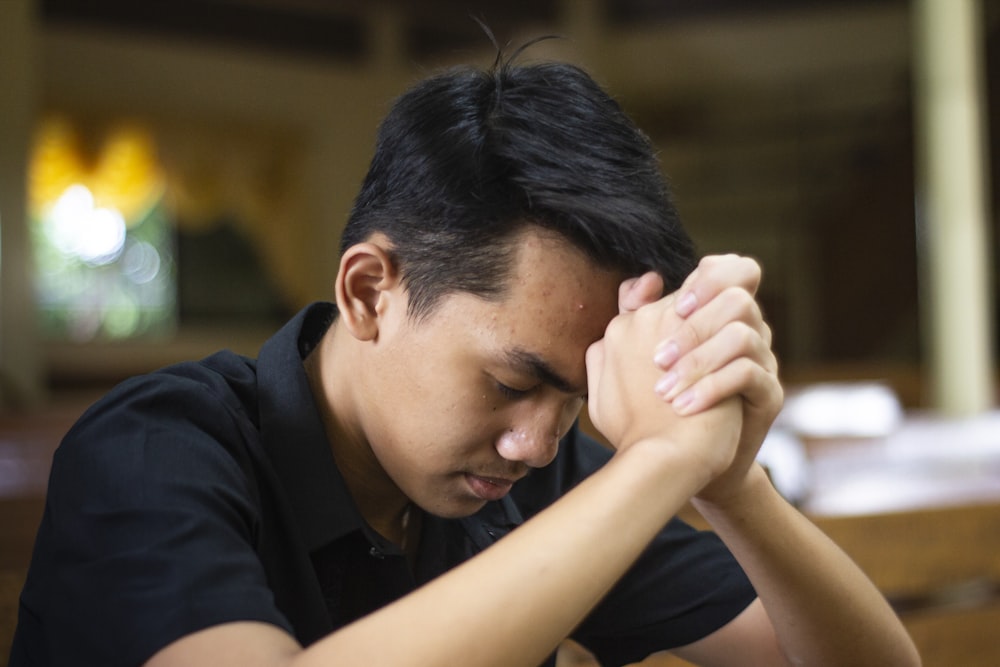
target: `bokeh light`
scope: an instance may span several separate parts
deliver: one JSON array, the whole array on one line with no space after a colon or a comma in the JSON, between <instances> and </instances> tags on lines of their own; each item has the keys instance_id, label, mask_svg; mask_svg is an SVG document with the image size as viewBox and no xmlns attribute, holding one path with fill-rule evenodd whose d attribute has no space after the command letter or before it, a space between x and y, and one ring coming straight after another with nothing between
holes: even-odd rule
<instances>
[{"instance_id":1,"label":"bokeh light","mask_svg":"<svg viewBox=\"0 0 1000 667\"><path fill-rule=\"evenodd\" d=\"M134 124L113 125L102 135L103 141L82 142L79 130L66 117L52 116L42 121L35 139L29 173L29 195L36 269L35 284L43 334L51 338L78 341L127 338L171 331L176 323L176 278L174 273L172 228L162 205L165 180L157 161L156 146L151 133ZM96 147L90 153L83 150L84 145Z\"/></svg>"}]
</instances>

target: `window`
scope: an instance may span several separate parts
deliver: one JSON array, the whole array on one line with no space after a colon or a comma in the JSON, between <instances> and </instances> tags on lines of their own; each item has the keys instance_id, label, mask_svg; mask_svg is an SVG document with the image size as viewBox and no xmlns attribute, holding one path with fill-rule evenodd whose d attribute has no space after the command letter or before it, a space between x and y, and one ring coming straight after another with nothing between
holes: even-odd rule
<instances>
[{"instance_id":1,"label":"window","mask_svg":"<svg viewBox=\"0 0 1000 667\"><path fill-rule=\"evenodd\" d=\"M157 160L155 143L150 133L139 126L123 123L109 127L94 144L86 144L75 126L65 118L53 116L43 119L33 145L29 171L29 212L35 264L35 287L42 335L49 339L74 341L113 340L167 334L176 326L177 293L172 230L163 203L165 179Z\"/></svg>"}]
</instances>

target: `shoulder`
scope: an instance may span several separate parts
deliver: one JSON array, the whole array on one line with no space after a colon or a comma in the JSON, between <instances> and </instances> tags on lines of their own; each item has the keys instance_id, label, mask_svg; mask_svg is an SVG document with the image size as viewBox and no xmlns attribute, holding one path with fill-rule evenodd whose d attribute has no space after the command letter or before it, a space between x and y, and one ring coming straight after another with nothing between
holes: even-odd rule
<instances>
[{"instance_id":1,"label":"shoulder","mask_svg":"<svg viewBox=\"0 0 1000 667\"><path fill-rule=\"evenodd\" d=\"M77 488L85 481L88 494L102 488L107 491L133 489L147 495L158 480L186 476L194 481L201 477L223 477L240 484L251 464L248 449L256 439L256 406L253 362L226 352L199 362L188 362L124 381L88 409L66 435L54 455L50 496Z\"/></svg>"},{"instance_id":2,"label":"shoulder","mask_svg":"<svg viewBox=\"0 0 1000 667\"><path fill-rule=\"evenodd\" d=\"M44 636L45 645L32 650L52 650L69 664L139 664L168 643L204 628L231 621L262 621L291 631L287 618L277 609L258 550L267 532L261 497L265 462L253 420L253 363L226 354L221 358L183 364L123 382L90 408L64 438L53 461L44 514L21 604L34 620L26 635Z\"/></svg>"},{"instance_id":3,"label":"shoulder","mask_svg":"<svg viewBox=\"0 0 1000 667\"><path fill-rule=\"evenodd\" d=\"M147 434L157 432L163 424L179 427L186 422L208 429L224 429L227 425L218 418L225 414L236 420L244 419L254 423L256 415L256 377L253 361L230 353L220 353L199 362L185 362L144 375L133 377L119 384L89 408L67 434L67 440L77 439L82 431L89 434L106 429L112 434L120 435L137 431Z\"/></svg>"}]
</instances>

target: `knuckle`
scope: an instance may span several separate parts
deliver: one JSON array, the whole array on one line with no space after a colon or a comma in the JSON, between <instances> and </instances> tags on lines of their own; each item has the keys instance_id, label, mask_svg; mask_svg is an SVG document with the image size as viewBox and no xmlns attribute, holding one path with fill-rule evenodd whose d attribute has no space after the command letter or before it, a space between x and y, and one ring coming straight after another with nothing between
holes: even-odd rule
<instances>
[{"instance_id":1,"label":"knuckle","mask_svg":"<svg viewBox=\"0 0 1000 667\"><path fill-rule=\"evenodd\" d=\"M585 353L585 362L588 373L594 372L596 367L603 361L603 355L604 341L601 339L591 344L587 349Z\"/></svg>"},{"instance_id":2,"label":"knuckle","mask_svg":"<svg viewBox=\"0 0 1000 667\"><path fill-rule=\"evenodd\" d=\"M744 269L751 278L759 278L762 274L762 268L759 262L755 258L743 256L739 258L739 259Z\"/></svg>"},{"instance_id":3,"label":"knuckle","mask_svg":"<svg viewBox=\"0 0 1000 667\"><path fill-rule=\"evenodd\" d=\"M784 402L785 391L783 386L779 382L775 382L774 387L772 391L773 403L778 409Z\"/></svg>"},{"instance_id":4,"label":"knuckle","mask_svg":"<svg viewBox=\"0 0 1000 667\"><path fill-rule=\"evenodd\" d=\"M731 335L735 337L735 343L743 352L752 352L757 349L760 338L758 332L746 323L741 321L736 321L728 325L731 332Z\"/></svg>"},{"instance_id":5,"label":"knuckle","mask_svg":"<svg viewBox=\"0 0 1000 667\"><path fill-rule=\"evenodd\" d=\"M720 295L725 312L730 320L741 321L753 329L763 332L766 326L760 306L752 294L742 287L728 287Z\"/></svg>"},{"instance_id":6,"label":"knuckle","mask_svg":"<svg viewBox=\"0 0 1000 667\"><path fill-rule=\"evenodd\" d=\"M759 312L759 307L754 296L744 286L729 286L723 290L720 294L728 308L736 314L740 315L742 319L752 320Z\"/></svg>"},{"instance_id":7,"label":"knuckle","mask_svg":"<svg viewBox=\"0 0 1000 667\"><path fill-rule=\"evenodd\" d=\"M737 366L737 374L739 382L743 385L746 386L753 382L758 378L758 374L761 369L758 365L746 358L741 358Z\"/></svg>"},{"instance_id":8,"label":"knuckle","mask_svg":"<svg viewBox=\"0 0 1000 667\"><path fill-rule=\"evenodd\" d=\"M626 324L626 318L620 315L611 319L605 329L604 338L607 341L612 342L618 339L623 335Z\"/></svg>"},{"instance_id":9,"label":"knuckle","mask_svg":"<svg viewBox=\"0 0 1000 667\"><path fill-rule=\"evenodd\" d=\"M721 328L716 337L717 345L728 355L733 358L745 356L753 352L756 346L754 341L755 333L746 323L736 320L728 322Z\"/></svg>"}]
</instances>

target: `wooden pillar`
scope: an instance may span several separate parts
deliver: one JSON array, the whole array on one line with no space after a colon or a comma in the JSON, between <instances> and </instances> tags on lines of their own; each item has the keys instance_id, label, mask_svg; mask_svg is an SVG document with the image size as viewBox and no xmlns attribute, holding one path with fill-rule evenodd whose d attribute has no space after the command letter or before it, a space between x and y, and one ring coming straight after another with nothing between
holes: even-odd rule
<instances>
[{"instance_id":1,"label":"wooden pillar","mask_svg":"<svg viewBox=\"0 0 1000 667\"><path fill-rule=\"evenodd\" d=\"M995 371L992 324L991 257L986 190L988 154L984 123L984 107L982 12L978 0L915 0L913 5L914 79L916 126L918 248L921 255L921 297L931 406L947 415L966 415L984 411L994 404L993 377Z\"/></svg>"},{"instance_id":2,"label":"wooden pillar","mask_svg":"<svg viewBox=\"0 0 1000 667\"><path fill-rule=\"evenodd\" d=\"M36 8L34 0L2 0L0 4L0 405L29 405L39 402L43 393L43 377L39 348L36 337L29 230L27 222L27 158L34 121L37 95Z\"/></svg>"}]
</instances>

